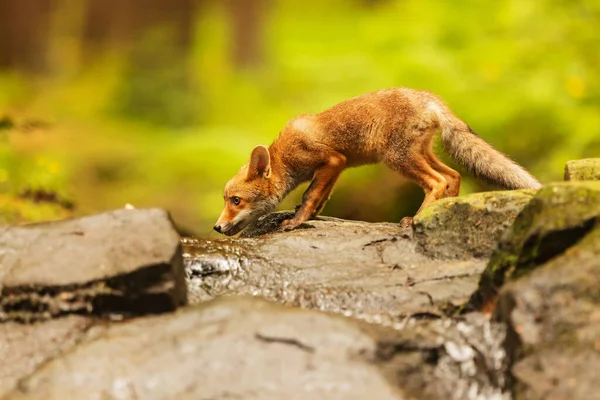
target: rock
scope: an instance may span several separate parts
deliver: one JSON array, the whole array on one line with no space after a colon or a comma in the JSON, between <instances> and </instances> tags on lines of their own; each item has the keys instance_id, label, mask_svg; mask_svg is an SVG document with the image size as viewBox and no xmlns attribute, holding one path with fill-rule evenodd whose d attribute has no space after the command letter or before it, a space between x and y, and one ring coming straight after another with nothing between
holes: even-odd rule
<instances>
[{"instance_id":1,"label":"rock","mask_svg":"<svg viewBox=\"0 0 600 400\"><path fill-rule=\"evenodd\" d=\"M483 309L492 313L495 321L507 324L508 330L505 350L509 356L514 399L588 399L597 397L600 385L596 372L600 363L600 298L597 293L600 283L600 182L583 181L551 184L542 188L525 208L500 243L483 274L478 291L472 296L467 309Z\"/></svg>"},{"instance_id":2,"label":"rock","mask_svg":"<svg viewBox=\"0 0 600 400\"><path fill-rule=\"evenodd\" d=\"M561 399L584 400L597 398L600 391L598 372L600 365L600 216L600 182L596 184L597 192L591 188L579 189L581 195L585 189L591 197L596 199L596 215L589 209L591 202L586 204L589 213L575 226L575 220L568 220L560 231L555 225L557 208L548 207L543 210L546 225L538 225L535 249L525 250L517 263L517 270L522 266L530 270L529 274L505 286L500 294L494 317L498 321L507 323L509 327L507 350L511 358L515 398L531 400L546 399ZM550 245L557 246L548 253ZM563 211L568 211L566 203ZM533 223L539 222L539 216Z\"/></svg>"},{"instance_id":3,"label":"rock","mask_svg":"<svg viewBox=\"0 0 600 400\"><path fill-rule=\"evenodd\" d=\"M9 320L24 321L46 319L69 314L121 315L165 312L186 303L186 287L179 238L167 213L159 209L139 210L122 210L115 211L84 218L48 223L0 228L0 322Z\"/></svg>"},{"instance_id":4,"label":"rock","mask_svg":"<svg viewBox=\"0 0 600 400\"><path fill-rule=\"evenodd\" d=\"M463 259L470 257L483 258L489 257L496 246L502 234L513 222L515 218L536 193L532 190L514 190L510 191L484 192L464 196L441 199L435 202L425 209L414 218L414 228L417 241L417 249L421 252L432 257L446 259L458 258Z\"/></svg>"},{"instance_id":5,"label":"rock","mask_svg":"<svg viewBox=\"0 0 600 400\"><path fill-rule=\"evenodd\" d=\"M248 297L235 296L185 308L175 313L132 320L110 326L105 332L84 339L75 349L39 367L4 398L14 400L25 399L132 398L149 399L326 399L425 399L508 398L502 378L496 379L489 371L503 371L503 354L499 349L504 329L481 318L455 322L438 320L400 331L394 331L315 311L289 308Z\"/></svg>"},{"instance_id":6,"label":"rock","mask_svg":"<svg viewBox=\"0 0 600 400\"><path fill-rule=\"evenodd\" d=\"M497 249L492 256L481 278L478 289L472 296L466 309L492 310L494 306L499 288L508 280L519 278L561 253L580 240L591 230L600 216L600 182L582 181L551 184L542 188L528 204L499 244Z\"/></svg>"},{"instance_id":7,"label":"rock","mask_svg":"<svg viewBox=\"0 0 600 400\"><path fill-rule=\"evenodd\" d=\"M274 212L261 217L243 230L239 236L241 238L254 238L281 231L280 230L281 224L284 220L292 218L294 216L294 212L288 211L284 211L280 212ZM308 223L303 224L296 229L309 229L314 228L311 221L342 221L335 218L319 216L314 218Z\"/></svg>"},{"instance_id":8,"label":"rock","mask_svg":"<svg viewBox=\"0 0 600 400\"><path fill-rule=\"evenodd\" d=\"M394 223L370 223L329 218L308 221L301 229L246 239L220 239L216 240L184 239L184 258L188 279L190 302L198 302L229 294L251 294L288 305L322 310L350 315L370 321L394 324L406 316L434 317L443 314L465 301L475 288L485 261L472 259L441 261L427 257L416 251L416 242ZM289 213L274 213L267 216L249 230L251 236L273 231Z\"/></svg>"},{"instance_id":9,"label":"rock","mask_svg":"<svg viewBox=\"0 0 600 400\"><path fill-rule=\"evenodd\" d=\"M29 375L42 365L50 360L59 356L74 347L94 324L91 319L81 316L68 316L64 318L30 324L25 324L10 322L0 324L0 369L0 398L14 388L20 379Z\"/></svg>"},{"instance_id":10,"label":"rock","mask_svg":"<svg viewBox=\"0 0 600 400\"><path fill-rule=\"evenodd\" d=\"M600 180L600 158L590 158L586 159L567 161L565 168L564 177L565 181L599 180Z\"/></svg>"}]
</instances>

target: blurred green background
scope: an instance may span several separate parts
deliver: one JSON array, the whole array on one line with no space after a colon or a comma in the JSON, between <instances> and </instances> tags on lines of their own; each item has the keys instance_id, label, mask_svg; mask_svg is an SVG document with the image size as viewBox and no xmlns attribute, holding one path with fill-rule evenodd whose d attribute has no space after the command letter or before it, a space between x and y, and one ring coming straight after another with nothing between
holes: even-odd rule
<instances>
[{"instance_id":1,"label":"blurred green background","mask_svg":"<svg viewBox=\"0 0 600 400\"><path fill-rule=\"evenodd\" d=\"M245 163L254 144L270 144L289 118L297 114L317 112L347 98L376 89L398 86L426 89L438 94L480 135L528 168L544 182L561 179L567 159L600 156L600 2L593 0L503 0L499 1L363 0L0 0L0 223L51 219L73 214L81 215L131 204L137 207L157 206L167 208L183 231L212 237L211 228L222 208L222 185ZM381 166L370 166L346 171L323 214L370 221L396 220L415 211L422 198L422 190ZM465 179L462 194L486 188L478 182ZM303 187L293 193L281 207L298 204Z\"/></svg>"}]
</instances>

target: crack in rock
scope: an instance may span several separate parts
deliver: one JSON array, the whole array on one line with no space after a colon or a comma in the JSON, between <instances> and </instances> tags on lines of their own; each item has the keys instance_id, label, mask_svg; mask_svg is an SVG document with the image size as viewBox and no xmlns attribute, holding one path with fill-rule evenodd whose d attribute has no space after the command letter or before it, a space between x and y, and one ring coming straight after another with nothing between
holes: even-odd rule
<instances>
[{"instance_id":1,"label":"crack in rock","mask_svg":"<svg viewBox=\"0 0 600 400\"><path fill-rule=\"evenodd\" d=\"M304 344L297 339L289 338L284 338L267 336L256 332L255 337L259 340L268 343L278 343L287 345L294 346L304 351L311 353L315 353L315 348Z\"/></svg>"}]
</instances>

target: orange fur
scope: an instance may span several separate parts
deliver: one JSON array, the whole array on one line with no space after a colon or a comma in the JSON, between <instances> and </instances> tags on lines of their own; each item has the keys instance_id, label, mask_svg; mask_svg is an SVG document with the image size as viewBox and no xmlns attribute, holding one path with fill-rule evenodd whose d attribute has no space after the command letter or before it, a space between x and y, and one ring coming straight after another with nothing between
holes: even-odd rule
<instances>
[{"instance_id":1,"label":"orange fur","mask_svg":"<svg viewBox=\"0 0 600 400\"><path fill-rule=\"evenodd\" d=\"M288 122L276 140L268 147L258 146L253 150L249 164L228 182L224 190L225 208L215 227L217 231L230 235L237 233L253 220L270 211L293 189L303 182L311 182L303 197L302 203L293 218L284 222L285 228L294 228L320 212L329 198L338 177L345 168L375 163L382 163L419 184L425 192L425 198L417 213L434 201L446 196L457 196L460 189L461 174L442 163L431 150L434 136L441 131L443 145L453 157L479 177L506 188L536 188L541 185L526 171L472 132L468 126L451 112L438 97L428 92L404 88L395 88L367 93L340 103L318 114L297 116ZM240 199L240 205L232 204L235 197ZM409 218L403 220L404 225L411 222Z\"/></svg>"}]
</instances>

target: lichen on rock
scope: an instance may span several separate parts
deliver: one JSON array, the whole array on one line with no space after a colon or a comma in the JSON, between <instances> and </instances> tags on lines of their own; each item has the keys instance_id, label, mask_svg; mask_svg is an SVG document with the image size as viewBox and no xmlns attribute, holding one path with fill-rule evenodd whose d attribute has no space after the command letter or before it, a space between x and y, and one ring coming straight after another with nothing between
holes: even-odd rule
<instances>
[{"instance_id":1,"label":"lichen on rock","mask_svg":"<svg viewBox=\"0 0 600 400\"><path fill-rule=\"evenodd\" d=\"M597 373L600 362L600 302L598 291L600 281L600 216L583 221L578 229L569 228L554 235L553 243L538 243L540 247L553 245L560 254L544 262L546 257L535 260L530 259L526 275L504 286L500 293L493 320L507 325L507 340L505 345L514 380L513 389L514 398L523 399L562 398L587 400L596 397L600 388ZM533 253L544 256L544 250L539 249ZM558 245L562 236L562 246Z\"/></svg>"},{"instance_id":2,"label":"lichen on rock","mask_svg":"<svg viewBox=\"0 0 600 400\"><path fill-rule=\"evenodd\" d=\"M414 218L414 228L419 250L425 254L439 258L465 258L474 257L478 258L487 257L491 254L502 234L513 222L516 217L529 202L535 194L535 190L515 190L511 191L482 192L460 197L445 198L435 202L425 209Z\"/></svg>"},{"instance_id":3,"label":"lichen on rock","mask_svg":"<svg viewBox=\"0 0 600 400\"><path fill-rule=\"evenodd\" d=\"M482 275L478 289L472 296L466 309L481 309L494 304L499 288L507 281L525 275L535 268L561 253L581 239L594 225L600 217L600 182L567 182L547 185L539 191L518 217L499 243Z\"/></svg>"},{"instance_id":4,"label":"lichen on rock","mask_svg":"<svg viewBox=\"0 0 600 400\"><path fill-rule=\"evenodd\" d=\"M565 166L564 177L565 181L575 181L596 180L600 180L600 158L587 158L589 159L584 159L568 161Z\"/></svg>"}]
</instances>

